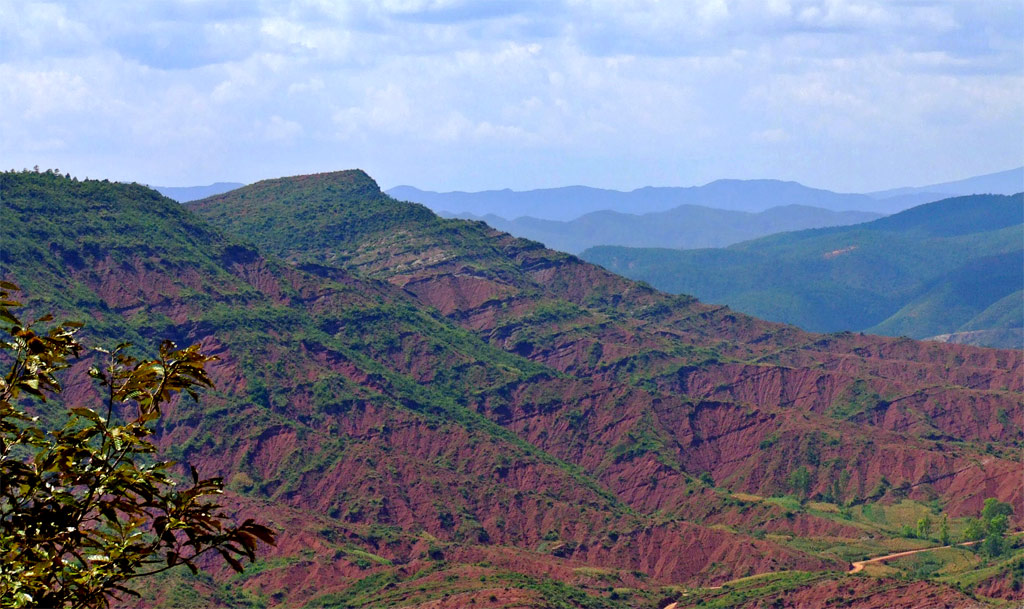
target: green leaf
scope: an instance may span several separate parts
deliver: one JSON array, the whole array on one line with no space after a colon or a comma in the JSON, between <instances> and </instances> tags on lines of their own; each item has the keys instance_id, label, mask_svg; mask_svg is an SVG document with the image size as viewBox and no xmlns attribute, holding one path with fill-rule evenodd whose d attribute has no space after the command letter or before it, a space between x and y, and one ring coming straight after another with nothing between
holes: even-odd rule
<instances>
[{"instance_id":1,"label":"green leaf","mask_svg":"<svg viewBox=\"0 0 1024 609\"><path fill-rule=\"evenodd\" d=\"M83 407L76 407L69 410L74 414L80 416L94 422L95 423L100 424L104 421L96 412L91 409Z\"/></svg>"}]
</instances>

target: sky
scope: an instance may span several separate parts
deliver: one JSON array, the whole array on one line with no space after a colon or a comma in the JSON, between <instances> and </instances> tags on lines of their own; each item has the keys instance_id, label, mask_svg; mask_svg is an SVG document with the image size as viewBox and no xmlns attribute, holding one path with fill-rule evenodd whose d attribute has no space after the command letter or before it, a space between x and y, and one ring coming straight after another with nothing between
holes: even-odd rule
<instances>
[{"instance_id":1,"label":"sky","mask_svg":"<svg viewBox=\"0 0 1024 609\"><path fill-rule=\"evenodd\" d=\"M233 182L362 167L385 188L405 183L429 190L529 189L577 184L627 190L647 185L688 187L721 178L778 178L848 193L949 181L1024 165L1024 2L1017 0L315 0L280 2L253 0L77 0L65 2L0 1L0 169L57 168L73 175L172 186Z\"/></svg>"}]
</instances>

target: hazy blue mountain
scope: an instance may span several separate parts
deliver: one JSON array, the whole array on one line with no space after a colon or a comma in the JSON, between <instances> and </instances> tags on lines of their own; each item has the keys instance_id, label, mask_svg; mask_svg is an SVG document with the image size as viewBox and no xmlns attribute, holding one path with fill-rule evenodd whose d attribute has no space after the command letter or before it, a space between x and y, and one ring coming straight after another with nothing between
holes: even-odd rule
<instances>
[{"instance_id":1,"label":"hazy blue mountain","mask_svg":"<svg viewBox=\"0 0 1024 609\"><path fill-rule=\"evenodd\" d=\"M686 204L736 211L759 212L776 207L799 205L835 211L867 211L882 214L891 214L919 205L954 196L974 194L1013 194L1024 190L1024 167L928 186L900 188L863 194L840 193L808 187L795 182L775 180L718 180L702 186L686 187L643 187L628 192L579 186L521 191L507 189L476 192L437 192L421 190L412 186L398 186L387 191L393 198L420 203L437 212L459 217L494 215L508 220L528 216L536 219L568 221L592 212L608 210L634 214L644 214L672 209Z\"/></svg>"},{"instance_id":2,"label":"hazy blue mountain","mask_svg":"<svg viewBox=\"0 0 1024 609\"><path fill-rule=\"evenodd\" d=\"M437 212L445 212L449 215L467 215L481 216L492 214L508 218L527 216L538 218L560 220L570 220L591 212L605 210L628 210L638 213L664 210L673 206L670 201L647 197L630 197L631 193L581 186L575 186L525 191L514 191L509 189L474 192L441 192L423 191L411 186L398 186L385 192L396 199L420 203Z\"/></svg>"},{"instance_id":3,"label":"hazy blue mountain","mask_svg":"<svg viewBox=\"0 0 1024 609\"><path fill-rule=\"evenodd\" d=\"M644 187L627 192L578 186L524 191L500 190L477 192L439 192L423 191L411 186L398 186L387 191L393 198L420 203L435 211L461 216L468 214L479 216L492 214L505 218L529 217L551 220L569 221L589 213L606 210L640 214L669 210L686 204L735 211L758 212L777 207L795 205L821 208L833 211L866 211L885 213L896 211L894 201L878 199L861 194L843 194L804 186L798 183L775 180L719 180L702 186L688 187Z\"/></svg>"},{"instance_id":4,"label":"hazy blue mountain","mask_svg":"<svg viewBox=\"0 0 1024 609\"><path fill-rule=\"evenodd\" d=\"M570 221L545 220L526 216L511 220L494 215L453 214L461 218L483 220L493 227L511 234L541 242L550 248L575 253L599 245L618 245L636 247L698 248L721 247L777 232L860 223L878 218L879 214L856 211L838 212L800 205L787 205L755 213L725 210L693 205L683 205L670 210L639 215L608 211L592 212Z\"/></svg>"},{"instance_id":5,"label":"hazy blue mountain","mask_svg":"<svg viewBox=\"0 0 1024 609\"><path fill-rule=\"evenodd\" d=\"M971 331L964 339L989 345L1021 348L1019 332L995 332L1024 326L1021 290L1024 285L1024 194L1009 195L977 195L946 199L863 224L778 234L720 249L683 250L598 247L583 252L582 257L631 278L644 280L663 290L694 295L703 300L725 304L740 311L818 331L858 330L917 338Z\"/></svg>"},{"instance_id":6,"label":"hazy blue mountain","mask_svg":"<svg viewBox=\"0 0 1024 609\"><path fill-rule=\"evenodd\" d=\"M172 187L160 186L151 187L165 196L181 203L197 200L231 191L244 186L242 183L224 182L218 182L213 184L205 186Z\"/></svg>"},{"instance_id":7,"label":"hazy blue mountain","mask_svg":"<svg viewBox=\"0 0 1024 609\"><path fill-rule=\"evenodd\" d=\"M883 199L891 199L899 197L903 197L910 201L914 197L922 197L937 200L941 198L974 194L1000 194L1009 195L1024 191L1024 166L1013 169L960 180L918 187L907 187L869 193L873 197Z\"/></svg>"}]
</instances>

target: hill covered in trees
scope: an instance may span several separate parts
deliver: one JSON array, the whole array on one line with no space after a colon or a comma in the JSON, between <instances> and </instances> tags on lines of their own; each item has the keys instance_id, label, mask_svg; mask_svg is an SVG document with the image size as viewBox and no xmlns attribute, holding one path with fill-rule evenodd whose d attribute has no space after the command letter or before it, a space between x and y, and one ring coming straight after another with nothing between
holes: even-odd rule
<instances>
[{"instance_id":1,"label":"hill covered in trees","mask_svg":"<svg viewBox=\"0 0 1024 609\"><path fill-rule=\"evenodd\" d=\"M774 235L720 249L680 250L600 247L585 251L583 258L666 291L693 294L705 301L725 303L739 311L817 331L850 330L918 338L951 335L943 338L992 346L1024 348L1024 248L1024 194L1010 195L976 195L942 200L863 224Z\"/></svg>"}]
</instances>

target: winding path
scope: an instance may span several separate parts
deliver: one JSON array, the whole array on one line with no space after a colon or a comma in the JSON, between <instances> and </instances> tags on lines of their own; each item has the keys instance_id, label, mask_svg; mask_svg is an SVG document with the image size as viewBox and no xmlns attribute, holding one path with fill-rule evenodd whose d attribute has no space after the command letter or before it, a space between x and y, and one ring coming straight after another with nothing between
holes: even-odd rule
<instances>
[{"instance_id":1,"label":"winding path","mask_svg":"<svg viewBox=\"0 0 1024 609\"><path fill-rule=\"evenodd\" d=\"M972 546L981 542L981 540L977 540L954 544L924 548L913 550L894 553L851 563L852 567L846 574L855 574L861 572L867 564L874 563L882 563L892 559L903 557L925 552L948 548ZM1014 537L1024 535L1024 530L1009 533L1006 537ZM662 609L678 609L678 602L673 602ZM711 587L701 587L705 590L713 590L720 589L724 586L720 585Z\"/></svg>"},{"instance_id":2,"label":"winding path","mask_svg":"<svg viewBox=\"0 0 1024 609\"><path fill-rule=\"evenodd\" d=\"M870 563L883 562L892 559L915 554L925 552L947 548L972 546L979 543L983 540L977 540L955 544L925 548L909 551L900 552L861 561L852 562L852 568L846 573L853 574L862 571L865 565ZM1007 538L1015 537L1024 535L1024 530L1007 533Z\"/></svg>"},{"instance_id":3,"label":"winding path","mask_svg":"<svg viewBox=\"0 0 1024 609\"><path fill-rule=\"evenodd\" d=\"M905 551L859 561L852 562L852 568L846 573L853 574L862 571L867 564L885 562L891 559L947 548L973 545L979 543L978 541L971 541L958 544L931 547L908 551Z\"/></svg>"}]
</instances>

